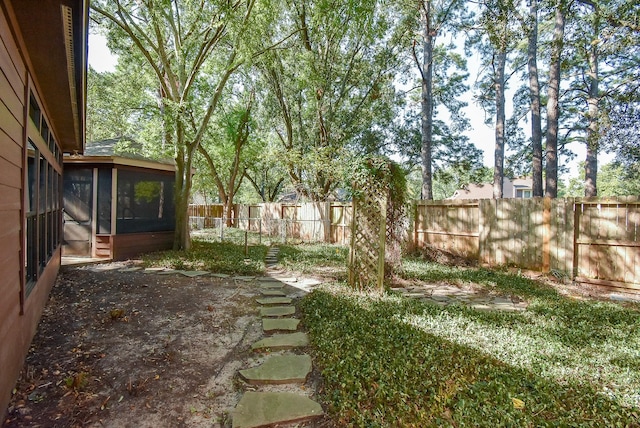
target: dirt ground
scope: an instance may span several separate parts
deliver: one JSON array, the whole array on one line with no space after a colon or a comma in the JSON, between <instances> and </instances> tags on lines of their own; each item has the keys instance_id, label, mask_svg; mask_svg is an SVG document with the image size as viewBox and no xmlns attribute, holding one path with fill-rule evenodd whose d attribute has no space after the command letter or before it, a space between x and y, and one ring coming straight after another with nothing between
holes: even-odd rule
<instances>
[{"instance_id":1,"label":"dirt ground","mask_svg":"<svg viewBox=\"0 0 640 428\"><path fill-rule=\"evenodd\" d=\"M63 268L52 291L4 422L4 427L74 427L78 426L141 427L231 427L231 413L247 386L237 377L237 370L254 365L261 357L253 355L250 345L263 336L255 298L256 282L206 276L191 278L176 274L167 275L139 272L119 272L123 264L113 263L93 266ZM318 382L317 376L302 388L312 395Z\"/></svg>"}]
</instances>

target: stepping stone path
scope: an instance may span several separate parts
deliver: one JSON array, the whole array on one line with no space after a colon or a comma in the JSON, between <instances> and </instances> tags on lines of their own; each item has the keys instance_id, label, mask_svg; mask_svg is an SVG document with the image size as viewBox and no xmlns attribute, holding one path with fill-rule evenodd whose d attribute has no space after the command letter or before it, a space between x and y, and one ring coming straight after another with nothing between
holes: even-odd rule
<instances>
[{"instance_id":1,"label":"stepping stone path","mask_svg":"<svg viewBox=\"0 0 640 428\"><path fill-rule=\"evenodd\" d=\"M255 351L281 351L271 355L259 366L238 371L240 376L249 385L278 385L289 384L294 392L248 391L244 393L232 414L232 428L253 428L310 421L324 414L320 405L303 394L302 387L312 369L311 356L304 354L300 355L288 352L309 345L307 333L297 331L299 320L288 316L295 314L296 308L291 304L293 300L285 295L283 283L270 277L256 278L260 285L259 291L262 296L255 299L261 306L260 311L264 334L287 331L292 333L281 333L269 335L254 343L251 348ZM268 252L266 261L267 267L277 264L277 248L273 247ZM275 304L284 306L266 306Z\"/></svg>"},{"instance_id":2,"label":"stepping stone path","mask_svg":"<svg viewBox=\"0 0 640 428\"><path fill-rule=\"evenodd\" d=\"M526 310L528 303L516 296L502 296L496 295L480 294L471 290L467 290L450 285L434 284L424 284L426 285L394 288L391 290L399 292L404 296L414 298L443 307L456 304L465 305L480 310L496 310L516 312Z\"/></svg>"},{"instance_id":3,"label":"stepping stone path","mask_svg":"<svg viewBox=\"0 0 640 428\"><path fill-rule=\"evenodd\" d=\"M277 247L270 247L267 253L265 260L265 264L267 268L271 268L276 265L277 265L278 261L279 248Z\"/></svg>"}]
</instances>

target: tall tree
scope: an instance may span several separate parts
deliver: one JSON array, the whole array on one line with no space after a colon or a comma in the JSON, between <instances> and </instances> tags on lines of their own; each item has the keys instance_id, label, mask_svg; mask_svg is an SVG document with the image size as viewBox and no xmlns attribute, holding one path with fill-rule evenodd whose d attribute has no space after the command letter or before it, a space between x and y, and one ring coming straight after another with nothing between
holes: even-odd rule
<instances>
[{"instance_id":1,"label":"tall tree","mask_svg":"<svg viewBox=\"0 0 640 428\"><path fill-rule=\"evenodd\" d=\"M265 83L270 90L270 98L266 101L271 107L275 134L281 145L282 157L292 183L300 194L312 200L326 200L336 188L344 175L341 171L347 167L351 154L363 151L366 146L379 146L392 121L395 97L392 79L397 56L393 44L387 45L383 39L389 35L392 22L379 0L360 0L338 3L313 0L304 0L295 2L286 2L278 30L292 36L261 58L258 64ZM269 43L269 34L263 38Z\"/></svg>"},{"instance_id":2,"label":"tall tree","mask_svg":"<svg viewBox=\"0 0 640 428\"><path fill-rule=\"evenodd\" d=\"M600 100L599 83L599 76L598 39L600 32L600 11L597 4L589 1L589 5L592 9L591 18L591 27L595 40L591 41L586 49L587 62L588 66L587 78L588 82L587 99L588 110L587 115L586 145L585 178L585 197L593 197L597 196L597 183L598 161L599 142L600 138L599 127L600 116L599 107Z\"/></svg>"},{"instance_id":3,"label":"tall tree","mask_svg":"<svg viewBox=\"0 0 640 428\"><path fill-rule=\"evenodd\" d=\"M256 0L243 2L182 0L183 1L96 0L90 4L95 16L107 31L110 46L122 56L135 51L144 58L147 66L154 74L160 91L165 141L172 144L176 166L176 227L174 249L189 249L190 242L187 210L192 183L192 167L195 154L198 150L229 78L246 59L242 47L247 37L247 29L258 24L252 20ZM204 109L194 109L194 99L205 94L195 94L199 81L207 81L214 88ZM195 130L189 123L197 123Z\"/></svg>"},{"instance_id":4,"label":"tall tree","mask_svg":"<svg viewBox=\"0 0 640 428\"><path fill-rule=\"evenodd\" d=\"M493 186L493 198L499 198L503 196L505 150L507 138L505 95L508 80L508 76L506 72L508 56L513 49L518 38L517 29L514 25L517 4L510 0L486 0L481 5L481 13L475 36L470 40L475 43L482 56L483 64L487 71L480 82L479 86L482 92L478 100L487 111L495 113L494 175Z\"/></svg>"},{"instance_id":5,"label":"tall tree","mask_svg":"<svg viewBox=\"0 0 640 428\"><path fill-rule=\"evenodd\" d=\"M531 119L532 164L532 191L533 197L543 197L543 191L542 179L543 175L542 140L541 109L541 100L539 76L537 63L538 51L538 0L529 0L529 11L528 18L525 22L528 29L527 58L527 64L529 84Z\"/></svg>"},{"instance_id":6,"label":"tall tree","mask_svg":"<svg viewBox=\"0 0 640 428\"><path fill-rule=\"evenodd\" d=\"M548 89L547 92L547 122L546 145L546 171L545 195L552 198L557 197L558 183L558 138L560 114L559 106L562 56L564 45L564 38L566 15L568 6L565 0L557 0L555 6L555 17L550 56Z\"/></svg>"},{"instance_id":7,"label":"tall tree","mask_svg":"<svg viewBox=\"0 0 640 428\"><path fill-rule=\"evenodd\" d=\"M434 106L434 67L436 66L434 53L438 35L458 17L464 6L464 1L460 0L441 1L435 0L419 0L418 5L421 30L421 40L413 42L413 55L420 74L421 92L421 132L422 138L421 157L422 185L421 198L426 199L433 199L433 152ZM420 53L415 49L418 44L421 49Z\"/></svg>"},{"instance_id":8,"label":"tall tree","mask_svg":"<svg viewBox=\"0 0 640 428\"><path fill-rule=\"evenodd\" d=\"M435 178L441 179L445 170L465 172L465 175L482 166L482 153L464 134L470 127L469 122L463 111L468 104L462 99L468 88L465 83L468 78L466 58L457 51L454 43L436 45L433 52L432 100L435 117L431 121L431 141L430 158L433 198L439 198L444 194L436 189ZM420 171L421 182L420 187L422 189L423 160L423 141L422 92L416 97L413 90L409 90L407 94L406 107L402 115L398 115L396 127L393 132L394 147L402 157L408 170L412 170L417 166ZM421 76L414 89L422 89ZM417 197L422 197L421 189Z\"/></svg>"},{"instance_id":9,"label":"tall tree","mask_svg":"<svg viewBox=\"0 0 640 428\"><path fill-rule=\"evenodd\" d=\"M252 108L254 100L254 94L250 93L245 103L240 103L227 109L221 116L218 130L211 130L208 137L198 148L208 167L208 173L217 189L220 200L223 204L227 226L231 226L233 219L233 208L234 198L240 187L244 178L247 161L247 147L250 143L250 139L252 128Z\"/></svg>"}]
</instances>

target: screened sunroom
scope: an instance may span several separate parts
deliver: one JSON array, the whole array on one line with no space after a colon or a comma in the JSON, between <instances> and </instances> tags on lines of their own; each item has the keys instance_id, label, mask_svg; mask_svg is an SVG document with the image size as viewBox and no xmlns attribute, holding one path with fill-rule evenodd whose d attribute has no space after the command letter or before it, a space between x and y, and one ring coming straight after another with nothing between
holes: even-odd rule
<instances>
[{"instance_id":1,"label":"screened sunroom","mask_svg":"<svg viewBox=\"0 0 640 428\"><path fill-rule=\"evenodd\" d=\"M175 226L174 187L175 171L174 165L137 158L103 154L105 150L97 150L115 139L100 144L88 145L84 155L64 157L63 197L64 201L64 227L63 256L102 258L121 260L146 252L172 248Z\"/></svg>"}]
</instances>

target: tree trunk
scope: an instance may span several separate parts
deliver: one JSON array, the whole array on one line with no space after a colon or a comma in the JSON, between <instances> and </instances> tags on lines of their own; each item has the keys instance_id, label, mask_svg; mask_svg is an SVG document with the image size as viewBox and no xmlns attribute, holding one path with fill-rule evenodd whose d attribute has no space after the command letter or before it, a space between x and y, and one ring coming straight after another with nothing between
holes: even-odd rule
<instances>
[{"instance_id":1,"label":"tree trunk","mask_svg":"<svg viewBox=\"0 0 640 428\"><path fill-rule=\"evenodd\" d=\"M430 0L427 0L422 12L423 26L423 53L422 76L421 119L422 142L421 149L422 183L422 188L421 195L422 199L433 200L432 172L432 156L433 134L433 45L435 41L435 37L430 26L430 22L431 18L430 13Z\"/></svg>"},{"instance_id":2,"label":"tree trunk","mask_svg":"<svg viewBox=\"0 0 640 428\"><path fill-rule=\"evenodd\" d=\"M599 125L598 121L599 111L599 80L598 57L598 43L591 43L588 50L588 63L589 67L588 76L588 120L586 143L587 147L585 167L585 197L593 197L597 196L597 171L599 143ZM599 34L599 20L597 7L594 6L594 38Z\"/></svg>"},{"instance_id":3,"label":"tree trunk","mask_svg":"<svg viewBox=\"0 0 640 428\"><path fill-rule=\"evenodd\" d=\"M503 41L499 51L495 57L494 85L496 97L496 114L495 137L495 152L494 157L495 161L493 187L493 198L498 199L503 197L504 172L505 130L505 78L506 56L506 41Z\"/></svg>"},{"instance_id":4,"label":"tree trunk","mask_svg":"<svg viewBox=\"0 0 640 428\"><path fill-rule=\"evenodd\" d=\"M185 138L178 123L177 130L177 143L176 166L175 199L175 217L174 250L189 250L191 245L189 229L189 223L188 208L192 182L191 169L194 148L190 145L180 142Z\"/></svg>"},{"instance_id":5,"label":"tree trunk","mask_svg":"<svg viewBox=\"0 0 640 428\"><path fill-rule=\"evenodd\" d=\"M557 150L558 144L559 116L559 94L561 67L561 57L563 48L565 21L565 6L562 1L559 1L556 9L554 30L551 51L548 94L547 111L546 161L546 181L545 196L553 198L557 198L558 162Z\"/></svg>"},{"instance_id":6,"label":"tree trunk","mask_svg":"<svg viewBox=\"0 0 640 428\"><path fill-rule=\"evenodd\" d=\"M224 202L224 207L226 222L226 226L229 227L233 226L233 202L232 198L227 198Z\"/></svg>"},{"instance_id":7,"label":"tree trunk","mask_svg":"<svg viewBox=\"0 0 640 428\"><path fill-rule=\"evenodd\" d=\"M532 147L532 180L533 178L532 192L534 197L542 197L543 193L542 176L543 176L542 145L541 110L540 90L537 61L538 29L538 5L537 0L530 0L530 28L528 36L528 66L530 97L531 119Z\"/></svg>"}]
</instances>

